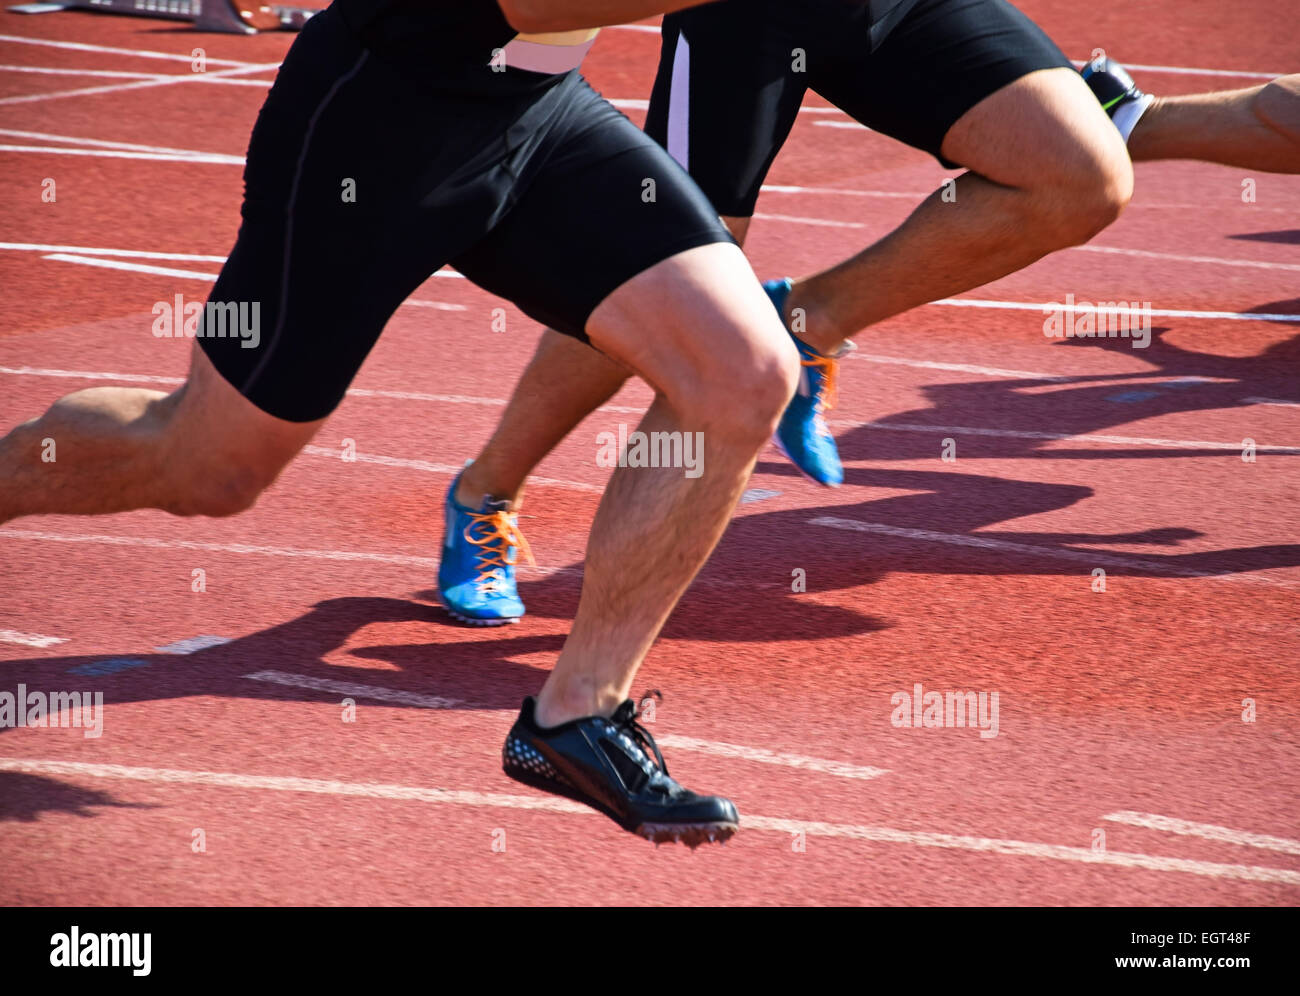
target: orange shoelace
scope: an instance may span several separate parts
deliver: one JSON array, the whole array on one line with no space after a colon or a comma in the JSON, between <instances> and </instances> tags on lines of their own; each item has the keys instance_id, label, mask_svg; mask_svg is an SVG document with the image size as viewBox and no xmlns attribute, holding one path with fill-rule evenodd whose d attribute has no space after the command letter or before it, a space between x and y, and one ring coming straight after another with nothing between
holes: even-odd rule
<instances>
[{"instance_id":1,"label":"orange shoelace","mask_svg":"<svg viewBox=\"0 0 1300 996\"><path fill-rule=\"evenodd\" d=\"M483 549L479 556L480 573L476 581L477 588L485 592L498 592L504 580L503 569L512 566L517 562L517 558L511 559L510 552L515 549L521 550L530 566L536 566L528 543L509 512L500 510L490 513L470 513L471 522L465 529L463 534L466 541ZM483 526L487 531L480 539L471 534L477 526Z\"/></svg>"},{"instance_id":2,"label":"orange shoelace","mask_svg":"<svg viewBox=\"0 0 1300 996\"><path fill-rule=\"evenodd\" d=\"M828 411L834 408L837 402L837 384L838 362L835 357L819 355L811 359L804 359L800 361L802 366L818 369L822 374L822 383L817 394L817 403L821 411Z\"/></svg>"}]
</instances>

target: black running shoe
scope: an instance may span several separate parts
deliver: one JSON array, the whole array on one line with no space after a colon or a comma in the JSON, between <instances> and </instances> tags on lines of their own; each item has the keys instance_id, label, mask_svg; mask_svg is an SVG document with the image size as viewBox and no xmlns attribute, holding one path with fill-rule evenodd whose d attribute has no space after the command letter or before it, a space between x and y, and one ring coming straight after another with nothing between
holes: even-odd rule
<instances>
[{"instance_id":1,"label":"black running shoe","mask_svg":"<svg viewBox=\"0 0 1300 996\"><path fill-rule=\"evenodd\" d=\"M1155 99L1139 89L1125 68L1113 59L1100 55L1082 68L1079 72L1104 109L1116 124L1126 140L1140 116Z\"/></svg>"},{"instance_id":2,"label":"black running shoe","mask_svg":"<svg viewBox=\"0 0 1300 996\"><path fill-rule=\"evenodd\" d=\"M732 801L718 796L702 796L686 790L669 776L661 753L648 731L637 721L637 710L631 699L622 703L611 718L596 716L574 720L552 728L539 728L534 719L535 699L526 697L519 716L508 735L503 750L503 770L509 777L541 790L570 798L602 811L625 829L655 842L680 841L693 848L704 842L725 841L738 830L738 813Z\"/></svg>"}]
</instances>

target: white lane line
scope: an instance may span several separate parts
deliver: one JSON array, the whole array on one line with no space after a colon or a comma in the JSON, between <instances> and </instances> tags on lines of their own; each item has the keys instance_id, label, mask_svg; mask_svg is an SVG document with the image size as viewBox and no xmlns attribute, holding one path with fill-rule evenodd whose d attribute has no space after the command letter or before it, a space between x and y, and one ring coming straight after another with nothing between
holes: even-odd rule
<instances>
[{"instance_id":1,"label":"white lane line","mask_svg":"<svg viewBox=\"0 0 1300 996\"><path fill-rule=\"evenodd\" d=\"M162 550L190 550L206 552L316 560L381 563L415 567L436 572L440 562L439 558L414 555L389 554L355 551L272 547L238 543L225 544L131 536L117 536L94 534L64 534L0 527L0 538L41 542L81 543L125 547L139 547ZM535 567L521 563L516 569L521 573L539 577L559 575L582 575L582 567ZM709 578L697 578L692 584L699 586L727 588L735 587L735 583Z\"/></svg>"},{"instance_id":2,"label":"white lane line","mask_svg":"<svg viewBox=\"0 0 1300 996\"><path fill-rule=\"evenodd\" d=\"M68 642L66 638L23 633L8 629L0 630L0 643L8 643L43 649L63 643Z\"/></svg>"},{"instance_id":3,"label":"white lane line","mask_svg":"<svg viewBox=\"0 0 1300 996\"><path fill-rule=\"evenodd\" d=\"M756 213L752 217L757 220L768 220L804 224L816 226L861 229L868 227L865 223L833 220L801 216L793 216L780 214Z\"/></svg>"},{"instance_id":4,"label":"white lane line","mask_svg":"<svg viewBox=\"0 0 1300 996\"><path fill-rule=\"evenodd\" d=\"M172 268L98 257L79 256L74 254L55 253L40 257L44 259L71 263L115 270L188 279L201 280L211 282L217 279L218 274ZM128 153L111 153L115 155L132 155ZM63 150L69 152L76 152L80 150Z\"/></svg>"},{"instance_id":5,"label":"white lane line","mask_svg":"<svg viewBox=\"0 0 1300 996\"><path fill-rule=\"evenodd\" d=\"M1157 259L1181 262L1254 269L1300 271L1300 264L1235 259L1159 252L1119 247L1083 245L1066 248L1061 251L1074 251ZM866 223L783 214L772 214L759 212L752 215L756 219L817 226L859 229L870 227ZM762 189L788 193L817 193L911 199L926 197L930 194L894 193L879 191L851 191L828 188L766 187ZM1192 317L1201 316L1223 317L1227 312L1155 312L1151 313ZM946 299L935 303L951 303L955 300L972 300L968 299ZM1295 320L1298 316L1286 316L1285 320Z\"/></svg>"},{"instance_id":6,"label":"white lane line","mask_svg":"<svg viewBox=\"0 0 1300 996\"><path fill-rule=\"evenodd\" d=\"M508 399L402 391L351 388L346 392L349 397L376 398L441 403L468 404L495 407L503 407L508 403ZM596 410L603 413L643 415L651 403L647 401L644 405L636 406L604 405ZM0 367L0 375L8 372L6 368ZM533 482L548 480L530 477Z\"/></svg>"},{"instance_id":7,"label":"white lane line","mask_svg":"<svg viewBox=\"0 0 1300 996\"><path fill-rule=\"evenodd\" d=\"M0 42L45 46L70 50L103 53L151 59L183 62L193 64L193 56L176 53L102 46L93 44L0 34ZM222 65L236 67L247 67L250 62L208 57L205 62L210 65Z\"/></svg>"},{"instance_id":8,"label":"white lane line","mask_svg":"<svg viewBox=\"0 0 1300 996\"><path fill-rule=\"evenodd\" d=\"M1300 314L1284 313L1265 313L1168 309L1138 309L1123 307L1101 309L1076 306L1075 311L1080 314L1100 310L1110 313L1138 316L1169 317L1196 319L1279 322L1300 322ZM1008 310L1025 310L1047 314L1062 307L1061 302L1015 302L979 299L942 299L930 303L933 305Z\"/></svg>"},{"instance_id":9,"label":"white lane line","mask_svg":"<svg viewBox=\"0 0 1300 996\"><path fill-rule=\"evenodd\" d=\"M177 385L185 382L185 378L135 374L82 371L76 371L23 367L18 368L0 367L0 375L27 376L36 376L58 378L113 381L121 381L131 383L144 383Z\"/></svg>"},{"instance_id":10,"label":"white lane line","mask_svg":"<svg viewBox=\"0 0 1300 996\"><path fill-rule=\"evenodd\" d=\"M542 794L520 795L293 777L17 758L0 758L0 770L31 774L139 781L149 783L200 785L248 790L255 789L552 812L596 817L595 811L575 802ZM886 827L824 823L742 814L741 827L747 829L790 834L800 832L813 836L997 854L1096 865L1300 886L1300 872L1261 866L1238 865L1014 840L895 829Z\"/></svg>"},{"instance_id":11,"label":"white lane line","mask_svg":"<svg viewBox=\"0 0 1300 996\"><path fill-rule=\"evenodd\" d=\"M0 376L34 376L55 378L177 385L186 382L182 377L91 371L78 371L43 368L0 366ZM355 388L346 391L349 397L370 398L381 398L397 400L504 407L508 399L418 392ZM649 404L641 406L627 406L611 405L601 406L598 412L642 415ZM551 479L530 478L545 483Z\"/></svg>"},{"instance_id":12,"label":"white lane line","mask_svg":"<svg viewBox=\"0 0 1300 996\"><path fill-rule=\"evenodd\" d=\"M102 256L175 261L206 262L224 263L228 257L221 255L207 255L199 254L117 249L108 248L15 242L0 242L0 250L21 251L43 253L64 253L88 256ZM189 155L208 155L205 153L185 153ZM179 154L182 150L172 150Z\"/></svg>"},{"instance_id":13,"label":"white lane line","mask_svg":"<svg viewBox=\"0 0 1300 996\"><path fill-rule=\"evenodd\" d=\"M355 462L359 463L451 475L459 474L464 464L441 464L423 460L391 457L358 452L354 454ZM604 486L587 484L582 482L529 475L529 483L554 486L600 494L604 492ZM303 448L302 452L310 455L321 456L341 461L341 450L311 445Z\"/></svg>"},{"instance_id":14,"label":"white lane line","mask_svg":"<svg viewBox=\"0 0 1300 996\"><path fill-rule=\"evenodd\" d=\"M1136 316L1171 317L1195 319L1279 322L1300 322L1300 314L1188 310L1174 309L1138 309L1123 307L1100 309L1083 307L1081 302L1075 304L1075 311L1081 314L1090 311ZM1062 306L1060 302L1024 302L960 298L938 300L922 306L940 306L1033 311L1045 314ZM27 243L0 243L0 249L42 252L52 250L65 251L59 258L69 262L89 263L84 259L73 259L72 255L131 256L146 258L142 253L132 251L49 246ZM767 215L761 216L781 220L795 220L819 225L864 227L859 224L818 219L800 219L789 216ZM1238 261L1236 265L1270 268L1283 267L1290 268L1290 264L1276 264L1252 261ZM463 279L463 274L447 269L436 271L432 276ZM170 254L166 258L203 258L224 261L224 257L193 257L182 254ZM196 161L205 154L197 153L174 161ZM1120 254L1140 251L1117 249ZM39 151L74 151L43 148ZM1193 261L1209 261L1207 257L1197 257ZM191 273L196 279L203 275ZM128 268L119 264L116 268Z\"/></svg>"},{"instance_id":15,"label":"white lane line","mask_svg":"<svg viewBox=\"0 0 1300 996\"><path fill-rule=\"evenodd\" d=\"M465 311L469 310L468 306L428 300L407 299L403 302L403 306L416 307L421 307L446 311Z\"/></svg>"},{"instance_id":16,"label":"white lane line","mask_svg":"<svg viewBox=\"0 0 1300 996\"><path fill-rule=\"evenodd\" d=\"M218 543L178 540L165 540L147 537L88 534L66 534L0 527L0 537L17 540L70 543L79 543L167 550L182 550L336 561L380 563L417 567L436 570L439 564L439 557L336 550L321 550L263 546L238 543Z\"/></svg>"},{"instance_id":17,"label":"white lane line","mask_svg":"<svg viewBox=\"0 0 1300 996\"><path fill-rule=\"evenodd\" d=\"M83 256L65 253L54 253L40 257L48 260L66 262L116 270L211 282L217 279L218 274L174 268L170 268L98 257ZM445 311L469 311L469 306L423 299L408 299L402 303L401 307L419 307ZM185 156L173 161L189 161ZM109 153L113 155L131 155L127 153ZM71 153L80 150L63 150ZM2 151L6 146L0 146Z\"/></svg>"},{"instance_id":18,"label":"white lane line","mask_svg":"<svg viewBox=\"0 0 1300 996\"><path fill-rule=\"evenodd\" d=\"M677 735L666 734L655 737L658 743L664 746L716 756L807 770L851 779L868 780L887 774L887 770L869 766L861 766L830 760L795 754L780 753L765 749L720 742L715 742Z\"/></svg>"},{"instance_id":19,"label":"white lane line","mask_svg":"<svg viewBox=\"0 0 1300 996\"><path fill-rule=\"evenodd\" d=\"M897 365L927 369L934 369L1016 379L1061 382L1071 381L1089 375L1059 375L967 364L941 362L863 353L859 350L847 354L843 359L864 361L880 364Z\"/></svg>"},{"instance_id":20,"label":"white lane line","mask_svg":"<svg viewBox=\"0 0 1300 996\"><path fill-rule=\"evenodd\" d=\"M827 424L833 429L850 430L864 428L874 430L1058 441L1194 450L1241 451L1241 443L1092 433L1066 433L918 423L839 420L829 420ZM0 366L0 376L28 376L173 385L184 383L184 378L134 374ZM1076 378L1032 372L959 364L950 364L853 353L849 357L872 362L1043 381L1070 381ZM507 399L415 392L352 388L347 391L348 397L371 398L502 407L508 403ZM402 458L365 455L359 461L443 473L458 472L461 467ZM1256 453L1287 455L1300 454L1300 446L1256 444ZM593 486L560 479L531 477L535 483L599 490ZM597 410L603 413L643 414L645 407L608 405ZM340 458L340 451L308 445L303 453ZM1275 399L1245 398L1246 403L1296 406L1300 403Z\"/></svg>"},{"instance_id":21,"label":"white lane line","mask_svg":"<svg viewBox=\"0 0 1300 996\"><path fill-rule=\"evenodd\" d=\"M532 809L575 814L592 814L593 810L578 803L544 795L522 796L374 783L360 783L281 776L266 776L204 771L169 769L75 762L0 758L0 770L49 775L86 776L96 778L213 786L240 789L255 789L416 801L433 803Z\"/></svg>"},{"instance_id":22,"label":"white lane line","mask_svg":"<svg viewBox=\"0 0 1300 996\"><path fill-rule=\"evenodd\" d=\"M1081 563L1093 567L1109 567L1183 578L1212 578L1224 581L1255 583L1289 588L1300 587L1298 583L1247 573L1210 572L1184 568L1173 564L1105 552L1019 543L969 534L956 534L930 530L900 527L886 524L829 516L820 516L808 520L809 524L849 531L862 532L924 542L966 547L1051 560L1062 560Z\"/></svg>"},{"instance_id":23,"label":"white lane line","mask_svg":"<svg viewBox=\"0 0 1300 996\"><path fill-rule=\"evenodd\" d=\"M945 426L916 423L867 422L861 423L843 420L834 420L827 423L830 427L842 429L864 428L879 430L957 435L1100 443L1118 445L1197 450L1206 449L1228 452L1241 452L1242 443L1127 436L1104 434L1076 434L954 426ZM1300 455L1300 446L1256 446L1256 451L1284 455Z\"/></svg>"},{"instance_id":24,"label":"white lane line","mask_svg":"<svg viewBox=\"0 0 1300 996\"><path fill-rule=\"evenodd\" d=\"M980 852L1165 872L1178 872L1212 877L1295 885L1300 885L1300 872L1268 867L1227 864L1126 852L1098 851L1087 848L1022 841L874 827L799 821L741 814L741 827L788 833L802 832L809 835Z\"/></svg>"},{"instance_id":25,"label":"white lane line","mask_svg":"<svg viewBox=\"0 0 1300 996\"><path fill-rule=\"evenodd\" d=\"M179 540L166 540L149 537L104 535L100 534L66 534L0 527L0 538L41 542L82 543L123 547L138 547L160 550L191 550L207 552L314 560L381 563L417 567L424 571L436 571L440 562L439 558L414 555L388 554L357 551L273 547L239 543L215 543ZM540 578L562 575L581 577L583 573L582 565L571 567L537 566L522 564L515 567L522 574ZM770 587L767 583L750 581L742 583L719 578L697 577L692 583L693 587L724 589Z\"/></svg>"},{"instance_id":26,"label":"white lane line","mask_svg":"<svg viewBox=\"0 0 1300 996\"><path fill-rule=\"evenodd\" d=\"M796 186L798 185L780 185L764 184L761 188L762 193L829 195L836 195L917 200L922 199L930 195L934 191L908 192ZM783 216L756 214L755 218L779 218Z\"/></svg>"},{"instance_id":27,"label":"white lane line","mask_svg":"<svg viewBox=\"0 0 1300 996\"><path fill-rule=\"evenodd\" d=\"M858 780L871 779L889 773L882 769L795 754L780 753L766 749L666 734L656 738L661 745L716 756L807 770ZM243 678L315 690L424 708L441 709L465 704L459 701L378 686L354 684L277 671L261 671Z\"/></svg>"},{"instance_id":28,"label":"white lane line","mask_svg":"<svg viewBox=\"0 0 1300 996\"><path fill-rule=\"evenodd\" d=\"M234 158L222 155L171 155L149 152L133 152L93 148L70 148L48 145L35 146L28 145L5 144L0 146L1 152L17 152L40 155L57 155L168 162L231 164L235 162Z\"/></svg>"},{"instance_id":29,"label":"white lane line","mask_svg":"<svg viewBox=\"0 0 1300 996\"><path fill-rule=\"evenodd\" d=\"M75 136L71 136L42 132L0 128L0 135L18 138L23 138L74 145L154 153L172 156L205 157L218 156L223 154L135 143L129 143ZM105 250L78 249L74 247L57 247L71 251L78 251L89 254L131 255L130 253ZM243 157L227 157L242 164Z\"/></svg>"},{"instance_id":30,"label":"white lane line","mask_svg":"<svg viewBox=\"0 0 1300 996\"><path fill-rule=\"evenodd\" d=\"M279 63L252 65L246 64L233 68L203 73L168 75L163 77L133 82L17 96L0 98L0 106L40 102L73 97L97 95L188 83L199 83L210 80L279 69Z\"/></svg>"},{"instance_id":31,"label":"white lane line","mask_svg":"<svg viewBox=\"0 0 1300 996\"><path fill-rule=\"evenodd\" d=\"M1117 247L1088 245L1070 247L1070 251L1077 251L1168 260L1182 262L1210 264L1216 266L1294 271L1300 271L1300 264L1235 259L1168 253Z\"/></svg>"},{"instance_id":32,"label":"white lane line","mask_svg":"<svg viewBox=\"0 0 1300 996\"><path fill-rule=\"evenodd\" d=\"M135 80L163 78L171 74L146 73L105 70L49 67L25 65L8 65L0 64L0 72L9 72L50 75L77 76L99 78L110 78Z\"/></svg>"},{"instance_id":33,"label":"white lane line","mask_svg":"<svg viewBox=\"0 0 1300 996\"><path fill-rule=\"evenodd\" d=\"M1258 79L1271 80L1286 74L1248 71L1225 70L1188 67L1134 64L1125 62L1124 67L1129 70L1138 70L1143 72L1164 73L1182 75L1192 75ZM1090 60L1074 60L1077 66L1082 66Z\"/></svg>"},{"instance_id":34,"label":"white lane line","mask_svg":"<svg viewBox=\"0 0 1300 996\"><path fill-rule=\"evenodd\" d=\"M1198 823L1170 817L1132 811L1121 811L1102 816L1103 820L1142 828L1201 838L1295 855L1300 855L1300 841L1291 839L1248 832L1211 824Z\"/></svg>"},{"instance_id":35,"label":"white lane line","mask_svg":"<svg viewBox=\"0 0 1300 996\"><path fill-rule=\"evenodd\" d=\"M271 670L242 675L245 679L357 698L367 698L399 705L430 709L447 709L465 704L461 700L377 686L366 685Z\"/></svg>"}]
</instances>

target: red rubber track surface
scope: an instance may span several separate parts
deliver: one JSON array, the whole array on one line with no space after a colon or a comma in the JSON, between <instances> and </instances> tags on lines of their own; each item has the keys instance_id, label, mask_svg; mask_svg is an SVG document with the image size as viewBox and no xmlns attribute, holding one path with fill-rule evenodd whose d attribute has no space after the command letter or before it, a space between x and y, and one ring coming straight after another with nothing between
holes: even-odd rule
<instances>
[{"instance_id":1,"label":"red rubber track surface","mask_svg":"<svg viewBox=\"0 0 1300 996\"><path fill-rule=\"evenodd\" d=\"M499 746L521 698L539 688L576 608L586 531L607 473L596 465L597 432L635 422L650 393L637 383L581 427L538 469L523 523L542 569L521 573L530 615L519 626L479 631L453 625L432 594L449 475L488 435L541 330L508 305L506 332L492 331L494 299L457 278L434 277L397 313L335 418L252 512L228 520L181 520L151 511L94 519L28 518L0 528L0 691L102 691L102 737L74 727L0 729L0 902L12 904L1295 904L1300 894L1300 685L1297 681L1300 493L1300 180L1199 164L1140 165L1133 206L1088 248L1063 252L965 297L995 306L929 305L860 336L833 417L848 471L841 490L817 489L769 448L719 550L676 611L636 684L665 692L652 725L679 780L736 799L743 830L725 849L652 848L595 815L522 788L500 773ZM237 232L241 154L273 69L213 80L212 72L279 62L292 36L199 36L162 21L72 13L29 17L0 13L0 426L13 426L75 388L132 381L167 391L185 373L188 343L151 335L153 302L205 297L219 261L143 258L139 252L224 257ZM759 275L799 274L838 260L896 225L946 174L930 159L827 113L804 113L769 179L749 247ZM1023 5L1076 60L1102 45L1157 94L1253 85L1300 63L1300 51L1268 2L1136 2L1090 5L1038 0ZM1043 336L1041 302L1148 301L1157 314L1152 345ZM588 76L610 99L645 99L658 37L645 27L605 31L589 57ZM998 693L998 731L894 726L892 695L923 689ZM205 48L208 74L138 52L190 54ZM185 655L156 650L201 635L229 641ZM38 38L123 51L35 45Z\"/></svg>"}]
</instances>

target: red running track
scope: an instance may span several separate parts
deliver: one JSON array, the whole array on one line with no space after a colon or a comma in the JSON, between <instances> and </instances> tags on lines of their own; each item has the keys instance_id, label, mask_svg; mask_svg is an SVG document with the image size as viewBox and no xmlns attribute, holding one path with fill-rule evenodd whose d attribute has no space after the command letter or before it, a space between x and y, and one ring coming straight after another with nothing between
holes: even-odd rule
<instances>
[{"instance_id":1,"label":"red running track","mask_svg":"<svg viewBox=\"0 0 1300 996\"><path fill-rule=\"evenodd\" d=\"M1300 894L1300 689L1296 688L1300 438L1299 180L1195 164L1140 166L1136 199L1123 219L1095 240L965 296L986 306L933 305L876 327L847 366L835 422L849 470L842 490L817 490L769 450L719 551L674 615L636 686L664 690L653 728L681 780L735 797L745 828L727 849L650 848L597 815L522 789L499 773L498 748L520 699L540 687L577 601L584 538L605 474L595 465L596 433L636 419L649 394L637 384L582 427L540 467L524 524L542 568L522 574L530 615L520 626L482 632L454 626L431 596L448 477L487 435L540 330L510 307L505 334L491 331L493 299L455 277L433 277L394 319L334 420L253 511L236 519L181 521L148 511L93 520L30 518L0 528L0 689L102 691L102 736L74 728L0 729L0 902L12 904L810 903L1292 905ZM185 372L186 344L151 336L153 302L204 295L237 230L241 153L272 69L215 79L211 73L278 63L290 37L198 37L161 22L70 13L32 18L0 13L0 303L0 426L29 418L69 389L132 381L165 389ZM759 274L797 273L833 261L887 230L946 175L926 157L811 109L773 170L751 241ZM1261 2L1239 5L1226 23L1214 2L1087 7L1045 0L1024 5L1076 59L1103 44L1156 93L1243 86L1296 66L1298 51ZM1046 339L1037 303L1078 299L1149 301L1158 314L1151 346ZM892 695L924 690L998 692L997 733L893 726ZM658 46L653 30L610 29L589 57L592 82L617 101L645 98ZM185 60L203 45L210 74L196 79ZM40 199L44 179L57 182L56 203Z\"/></svg>"}]
</instances>

